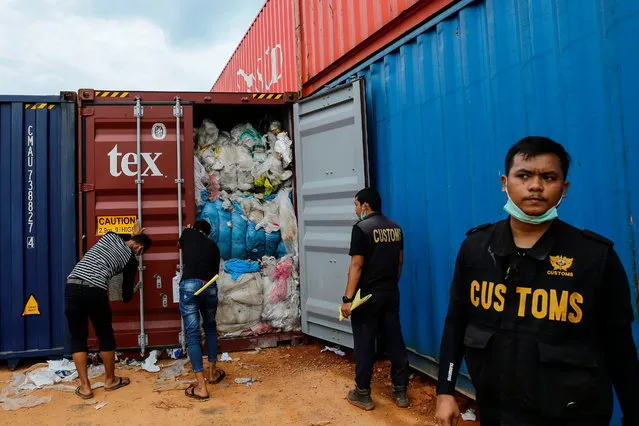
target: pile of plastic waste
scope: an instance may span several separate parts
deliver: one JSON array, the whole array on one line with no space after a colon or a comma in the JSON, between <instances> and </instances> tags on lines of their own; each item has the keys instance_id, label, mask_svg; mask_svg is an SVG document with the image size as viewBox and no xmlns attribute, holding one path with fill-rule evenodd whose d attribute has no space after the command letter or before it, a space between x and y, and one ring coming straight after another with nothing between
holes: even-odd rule
<instances>
[{"instance_id":1,"label":"pile of plastic waste","mask_svg":"<svg viewBox=\"0 0 639 426\"><path fill-rule=\"evenodd\" d=\"M219 278L217 282L219 302L216 321L219 333L224 337L262 334L277 331L291 331L300 329L300 305L298 263L298 235L297 220L292 200L293 157L291 140L278 121L271 122L266 133L262 135L249 123L235 125L230 131L221 131L212 120L205 119L195 133L195 149L194 168L196 203L198 219L205 219L211 226L210 238L219 246L222 260Z\"/></svg>"}]
</instances>

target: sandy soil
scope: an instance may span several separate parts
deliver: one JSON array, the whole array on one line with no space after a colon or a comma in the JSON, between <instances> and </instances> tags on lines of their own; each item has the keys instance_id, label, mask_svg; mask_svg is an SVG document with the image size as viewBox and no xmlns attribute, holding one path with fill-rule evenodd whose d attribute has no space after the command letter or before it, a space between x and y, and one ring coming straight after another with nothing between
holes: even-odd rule
<instances>
[{"instance_id":1,"label":"sandy soil","mask_svg":"<svg viewBox=\"0 0 639 426\"><path fill-rule=\"evenodd\" d=\"M434 425L435 382L417 372L413 372L409 392L412 404L407 410L396 407L390 397L389 361L377 362L372 386L375 409L367 412L352 406L345 399L346 393L353 386L354 366L352 352L343 357L330 352L319 353L324 346L318 343L298 346L283 346L259 352L231 352L232 362L217 363L228 374L221 384L208 386L212 398L205 403L186 398L183 389L188 385L181 382L194 378L188 363L185 375L167 382L157 382L160 374L121 369L115 373L131 378L131 385L112 392L106 392L101 388L94 391L95 398L91 402L108 402L99 410L73 394L58 390L36 390L32 395L53 397L51 403L9 412L0 409L0 424L13 425L203 425L217 424L224 425L262 424L267 425L336 425L355 424L378 425ZM0 367L0 388L6 387L13 373L4 362ZM253 377L261 380L249 387L235 383L234 378ZM459 395L460 408L475 407L468 399ZM156 391L159 384L182 388L166 391ZM33 365L23 361L17 371L24 371ZM158 365L168 365L173 360L160 360ZM461 422L464 426L480 424L477 422ZM103 381L103 377L97 377L93 382Z\"/></svg>"}]
</instances>

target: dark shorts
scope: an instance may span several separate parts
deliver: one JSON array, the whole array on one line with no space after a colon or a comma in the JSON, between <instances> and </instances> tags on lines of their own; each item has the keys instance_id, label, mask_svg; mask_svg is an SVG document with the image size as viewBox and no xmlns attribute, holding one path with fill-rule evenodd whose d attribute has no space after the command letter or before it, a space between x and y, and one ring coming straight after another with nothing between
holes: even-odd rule
<instances>
[{"instance_id":1,"label":"dark shorts","mask_svg":"<svg viewBox=\"0 0 639 426\"><path fill-rule=\"evenodd\" d=\"M116 347L112 323L112 316L107 291L86 282L78 283L79 280L70 279L65 286L65 314L67 318L71 341L70 349L72 353L87 352L87 341L89 333L89 318L92 324L99 341L99 351L113 351Z\"/></svg>"}]
</instances>

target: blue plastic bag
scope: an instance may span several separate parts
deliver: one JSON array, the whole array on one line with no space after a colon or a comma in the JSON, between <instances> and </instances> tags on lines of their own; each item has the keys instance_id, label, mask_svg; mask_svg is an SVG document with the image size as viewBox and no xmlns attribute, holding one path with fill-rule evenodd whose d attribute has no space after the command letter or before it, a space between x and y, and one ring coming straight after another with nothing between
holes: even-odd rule
<instances>
[{"instance_id":1,"label":"blue plastic bag","mask_svg":"<svg viewBox=\"0 0 639 426\"><path fill-rule=\"evenodd\" d=\"M238 279L242 274L251 273L255 273L260 271L260 265L256 262L249 261L238 259L231 259L225 263L224 268L227 273L231 275L231 277L234 281Z\"/></svg>"},{"instance_id":2,"label":"blue plastic bag","mask_svg":"<svg viewBox=\"0 0 639 426\"><path fill-rule=\"evenodd\" d=\"M232 258L232 230L229 225L232 221L232 214L230 211L224 210L222 200L216 200L215 204L219 214L219 234L217 243L220 250L221 258L225 260Z\"/></svg>"},{"instance_id":3,"label":"blue plastic bag","mask_svg":"<svg viewBox=\"0 0 639 426\"><path fill-rule=\"evenodd\" d=\"M214 242L218 243L219 225L219 215L218 210L215 203L207 202L203 207L198 219L206 220L211 226L211 231L209 236Z\"/></svg>"},{"instance_id":4,"label":"blue plastic bag","mask_svg":"<svg viewBox=\"0 0 639 426\"><path fill-rule=\"evenodd\" d=\"M246 245L247 253L247 258L253 260L260 260L265 254L265 242L266 234L263 228L256 231L256 224L249 220L247 227Z\"/></svg>"},{"instance_id":5,"label":"blue plastic bag","mask_svg":"<svg viewBox=\"0 0 639 426\"><path fill-rule=\"evenodd\" d=\"M265 244L265 256L271 256L276 257L279 245L281 241L281 235L280 231L275 231L277 232L266 233Z\"/></svg>"},{"instance_id":6,"label":"blue plastic bag","mask_svg":"<svg viewBox=\"0 0 639 426\"><path fill-rule=\"evenodd\" d=\"M233 202L234 211L232 213L232 220L231 218L232 225L231 234L232 238L231 249L231 258L236 259L246 259L247 255L247 221L242 217L244 213L239 202Z\"/></svg>"}]
</instances>

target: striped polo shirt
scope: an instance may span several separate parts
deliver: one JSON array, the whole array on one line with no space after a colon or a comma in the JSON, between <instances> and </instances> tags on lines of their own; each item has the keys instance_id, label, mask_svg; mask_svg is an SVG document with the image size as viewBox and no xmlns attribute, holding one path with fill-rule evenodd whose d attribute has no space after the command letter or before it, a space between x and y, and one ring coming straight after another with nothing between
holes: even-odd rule
<instances>
[{"instance_id":1,"label":"striped polo shirt","mask_svg":"<svg viewBox=\"0 0 639 426\"><path fill-rule=\"evenodd\" d=\"M68 278L76 278L86 281L107 291L108 286L107 281L121 272L133 254L132 250L126 245L122 238L113 232L109 232L102 237L84 256L76 265L70 274Z\"/></svg>"}]
</instances>

